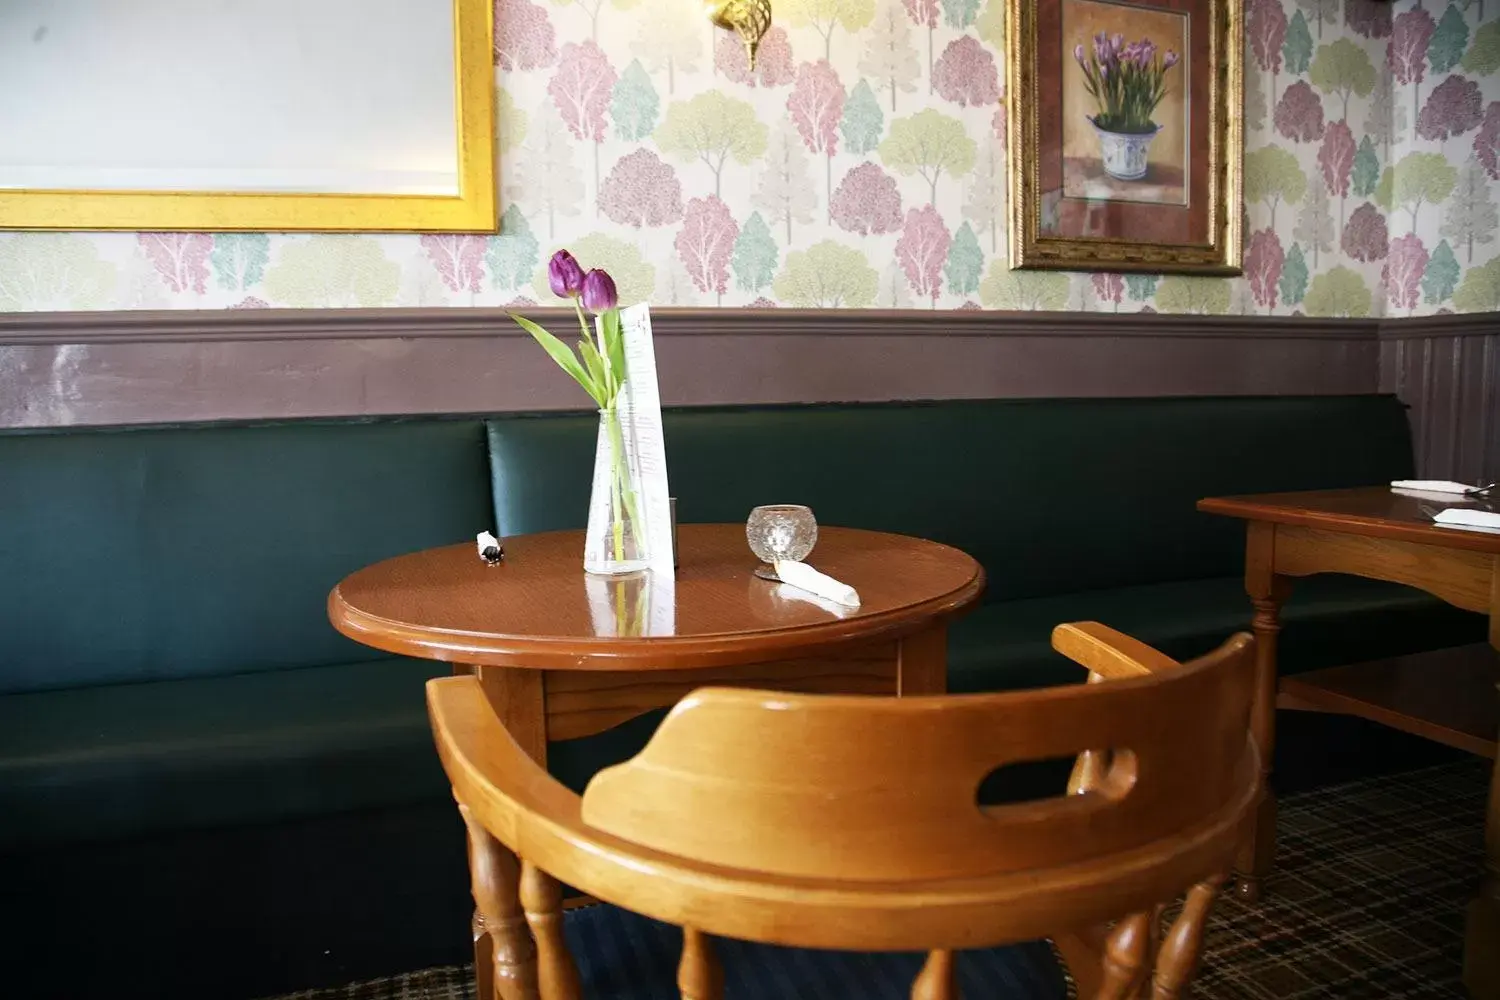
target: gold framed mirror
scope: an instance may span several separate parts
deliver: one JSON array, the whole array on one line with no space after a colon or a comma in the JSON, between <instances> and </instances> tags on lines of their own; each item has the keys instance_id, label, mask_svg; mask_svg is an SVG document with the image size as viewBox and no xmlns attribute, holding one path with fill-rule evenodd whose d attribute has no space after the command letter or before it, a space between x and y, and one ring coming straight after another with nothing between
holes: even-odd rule
<instances>
[{"instance_id":1,"label":"gold framed mirror","mask_svg":"<svg viewBox=\"0 0 1500 1000\"><path fill-rule=\"evenodd\" d=\"M0 62L6 82L0 100L0 228L88 230L262 230L492 232L497 228L495 163L492 0L259 0L254 4L186 4L173 0L12 0L0 6Z\"/></svg>"}]
</instances>

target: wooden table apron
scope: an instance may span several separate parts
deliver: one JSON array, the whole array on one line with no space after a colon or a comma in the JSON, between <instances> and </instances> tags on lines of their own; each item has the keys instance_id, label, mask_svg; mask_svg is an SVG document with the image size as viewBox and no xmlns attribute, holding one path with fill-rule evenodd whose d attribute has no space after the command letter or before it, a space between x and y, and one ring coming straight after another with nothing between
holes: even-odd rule
<instances>
[{"instance_id":1,"label":"wooden table apron","mask_svg":"<svg viewBox=\"0 0 1500 1000\"><path fill-rule=\"evenodd\" d=\"M803 600L778 596L777 585L751 576L757 562L747 547L743 525L682 525L680 566L675 578L676 628L669 635L603 636L596 634L584 592L581 531L507 538L504 564L484 566L469 544L401 556L355 572L329 595L329 618L340 632L362 643L390 652L451 662L457 671L477 673L494 709L514 739L539 763L545 764L547 741L592 735L655 708L669 706L697 687L712 684L807 692L916 695L944 693L946 685L946 631L949 620L974 606L983 590L984 572L970 556L944 545L908 537L834 527L822 528L811 562L861 592L862 608L842 618ZM497 897L489 911L506 914L501 928L474 925L478 997L491 998L496 983L506 1000L535 997L533 947L516 900L519 871L516 856L462 813L468 825L474 892Z\"/></svg>"},{"instance_id":2,"label":"wooden table apron","mask_svg":"<svg viewBox=\"0 0 1500 1000\"><path fill-rule=\"evenodd\" d=\"M1252 720L1268 774L1274 748L1279 614L1295 579L1319 573L1341 573L1415 586L1461 608L1489 615L1489 643L1500 651L1500 535L1434 526L1418 500L1380 488L1205 499L1199 509L1247 520L1246 587L1254 608L1253 629L1257 639L1257 688ZM1474 1000L1500 1000L1500 763L1497 759L1489 795L1485 834L1485 866L1479 893L1466 912L1464 980ZM1271 869L1275 843L1275 800L1267 782L1263 801L1237 861L1240 895L1252 900L1259 897L1260 881Z\"/></svg>"}]
</instances>

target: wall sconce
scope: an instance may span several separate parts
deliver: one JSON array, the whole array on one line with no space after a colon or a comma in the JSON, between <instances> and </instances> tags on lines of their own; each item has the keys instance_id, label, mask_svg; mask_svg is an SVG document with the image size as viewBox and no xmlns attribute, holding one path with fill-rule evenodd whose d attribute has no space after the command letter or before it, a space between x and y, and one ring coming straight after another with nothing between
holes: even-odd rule
<instances>
[{"instance_id":1,"label":"wall sconce","mask_svg":"<svg viewBox=\"0 0 1500 1000\"><path fill-rule=\"evenodd\" d=\"M712 24L736 31L744 42L750 69L754 69L756 52L760 41L769 29L771 22L771 0L708 0L706 5Z\"/></svg>"}]
</instances>

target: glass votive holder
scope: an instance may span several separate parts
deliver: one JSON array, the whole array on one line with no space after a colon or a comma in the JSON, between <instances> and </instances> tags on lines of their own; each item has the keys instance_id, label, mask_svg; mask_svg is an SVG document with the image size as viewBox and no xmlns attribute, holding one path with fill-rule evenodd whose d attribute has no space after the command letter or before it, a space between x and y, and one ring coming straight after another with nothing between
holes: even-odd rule
<instances>
[{"instance_id":1,"label":"glass votive holder","mask_svg":"<svg viewBox=\"0 0 1500 1000\"><path fill-rule=\"evenodd\" d=\"M802 505L768 505L754 507L746 522L747 539L752 552L765 563L772 564L780 560L800 561L805 559L815 546L818 534L816 521L810 508Z\"/></svg>"}]
</instances>

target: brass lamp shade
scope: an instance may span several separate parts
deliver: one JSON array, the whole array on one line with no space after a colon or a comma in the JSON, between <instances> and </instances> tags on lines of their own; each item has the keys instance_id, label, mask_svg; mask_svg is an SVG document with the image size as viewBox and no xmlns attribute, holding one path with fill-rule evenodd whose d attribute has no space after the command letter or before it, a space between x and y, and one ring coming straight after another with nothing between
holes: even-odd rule
<instances>
[{"instance_id":1,"label":"brass lamp shade","mask_svg":"<svg viewBox=\"0 0 1500 1000\"><path fill-rule=\"evenodd\" d=\"M745 44L750 68L754 69L756 52L760 41L769 29L771 22L771 0L709 0L707 6L712 24L736 31Z\"/></svg>"}]
</instances>

